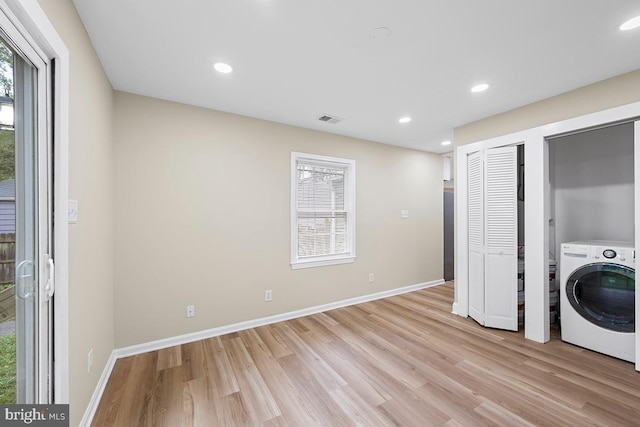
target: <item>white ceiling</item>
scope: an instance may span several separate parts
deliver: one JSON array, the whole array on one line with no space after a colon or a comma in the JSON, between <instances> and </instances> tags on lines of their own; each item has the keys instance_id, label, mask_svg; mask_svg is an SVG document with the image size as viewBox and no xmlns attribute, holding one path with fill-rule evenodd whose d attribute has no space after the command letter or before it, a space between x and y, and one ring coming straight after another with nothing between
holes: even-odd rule
<instances>
[{"instance_id":1,"label":"white ceiling","mask_svg":"<svg viewBox=\"0 0 640 427\"><path fill-rule=\"evenodd\" d=\"M624 21L640 14L639 0L374 0L73 0L114 89L334 133L433 152L451 151L439 143L452 138L454 127L633 70L640 69L640 29L622 33L617 28ZM211 66L220 60L235 67L231 75L220 75ZM345 119L336 125L317 121L323 113ZM471 86L482 81L492 86L484 93L470 93ZM391 36L372 31L380 26L390 28ZM404 115L414 119L404 126L396 121Z\"/></svg>"}]
</instances>

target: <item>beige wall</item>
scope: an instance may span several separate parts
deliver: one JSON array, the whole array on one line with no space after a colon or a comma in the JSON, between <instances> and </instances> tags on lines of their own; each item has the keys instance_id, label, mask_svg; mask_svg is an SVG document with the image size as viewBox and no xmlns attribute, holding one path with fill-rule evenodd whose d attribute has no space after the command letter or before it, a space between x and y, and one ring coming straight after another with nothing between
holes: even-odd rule
<instances>
[{"instance_id":1,"label":"beige wall","mask_svg":"<svg viewBox=\"0 0 640 427\"><path fill-rule=\"evenodd\" d=\"M69 183L69 198L79 200L79 223L69 225L69 261L70 393L71 425L78 425L114 346L113 285L114 270L113 255L113 172L114 162L113 135L113 92L71 0L39 0L41 6L68 48L70 56ZM87 352L94 348L94 368L92 374L87 374Z\"/></svg>"},{"instance_id":2,"label":"beige wall","mask_svg":"<svg viewBox=\"0 0 640 427\"><path fill-rule=\"evenodd\" d=\"M528 105L475 122L454 128L454 145L458 146L539 126L607 109L640 101L640 70L631 72Z\"/></svg>"},{"instance_id":3,"label":"beige wall","mask_svg":"<svg viewBox=\"0 0 640 427\"><path fill-rule=\"evenodd\" d=\"M124 93L115 92L116 153L116 347L122 347L318 305L442 278L442 160L440 156L198 108ZM352 264L293 270L290 266L290 151L299 151L355 159L357 175L357 260ZM185 318L185 306L196 304L196 318ZM273 302L263 302L265 289L273 289ZM410 219L400 219L400 209L410 210ZM375 283L368 283L368 273L375 273Z\"/></svg>"}]
</instances>

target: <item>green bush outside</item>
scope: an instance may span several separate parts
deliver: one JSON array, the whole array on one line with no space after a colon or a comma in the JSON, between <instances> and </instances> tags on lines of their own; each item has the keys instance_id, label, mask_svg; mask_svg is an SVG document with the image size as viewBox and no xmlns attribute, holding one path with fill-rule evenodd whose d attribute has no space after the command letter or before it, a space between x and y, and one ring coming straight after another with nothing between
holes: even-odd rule
<instances>
[{"instance_id":1,"label":"green bush outside","mask_svg":"<svg viewBox=\"0 0 640 427\"><path fill-rule=\"evenodd\" d=\"M10 334L8 335L0 336L0 404L16 404L16 338L15 334Z\"/></svg>"}]
</instances>

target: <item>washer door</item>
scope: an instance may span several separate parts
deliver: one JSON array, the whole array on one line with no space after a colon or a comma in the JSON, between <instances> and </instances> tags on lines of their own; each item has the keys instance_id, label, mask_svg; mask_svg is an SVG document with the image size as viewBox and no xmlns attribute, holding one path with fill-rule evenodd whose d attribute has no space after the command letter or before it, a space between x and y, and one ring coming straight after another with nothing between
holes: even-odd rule
<instances>
[{"instance_id":1,"label":"washer door","mask_svg":"<svg viewBox=\"0 0 640 427\"><path fill-rule=\"evenodd\" d=\"M566 282L566 293L571 306L585 319L596 325L612 331L631 333L635 331L635 270L625 266L609 263L592 263L579 268L572 273Z\"/></svg>"}]
</instances>

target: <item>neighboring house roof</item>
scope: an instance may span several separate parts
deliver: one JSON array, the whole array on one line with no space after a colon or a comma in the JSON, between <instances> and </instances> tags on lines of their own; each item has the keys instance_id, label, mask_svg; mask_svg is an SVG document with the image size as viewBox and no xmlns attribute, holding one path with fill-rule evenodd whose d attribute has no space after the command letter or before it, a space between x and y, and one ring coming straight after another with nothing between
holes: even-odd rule
<instances>
[{"instance_id":1,"label":"neighboring house roof","mask_svg":"<svg viewBox=\"0 0 640 427\"><path fill-rule=\"evenodd\" d=\"M0 199L5 201L10 200L15 200L15 179L9 179L4 181L0 181Z\"/></svg>"}]
</instances>

